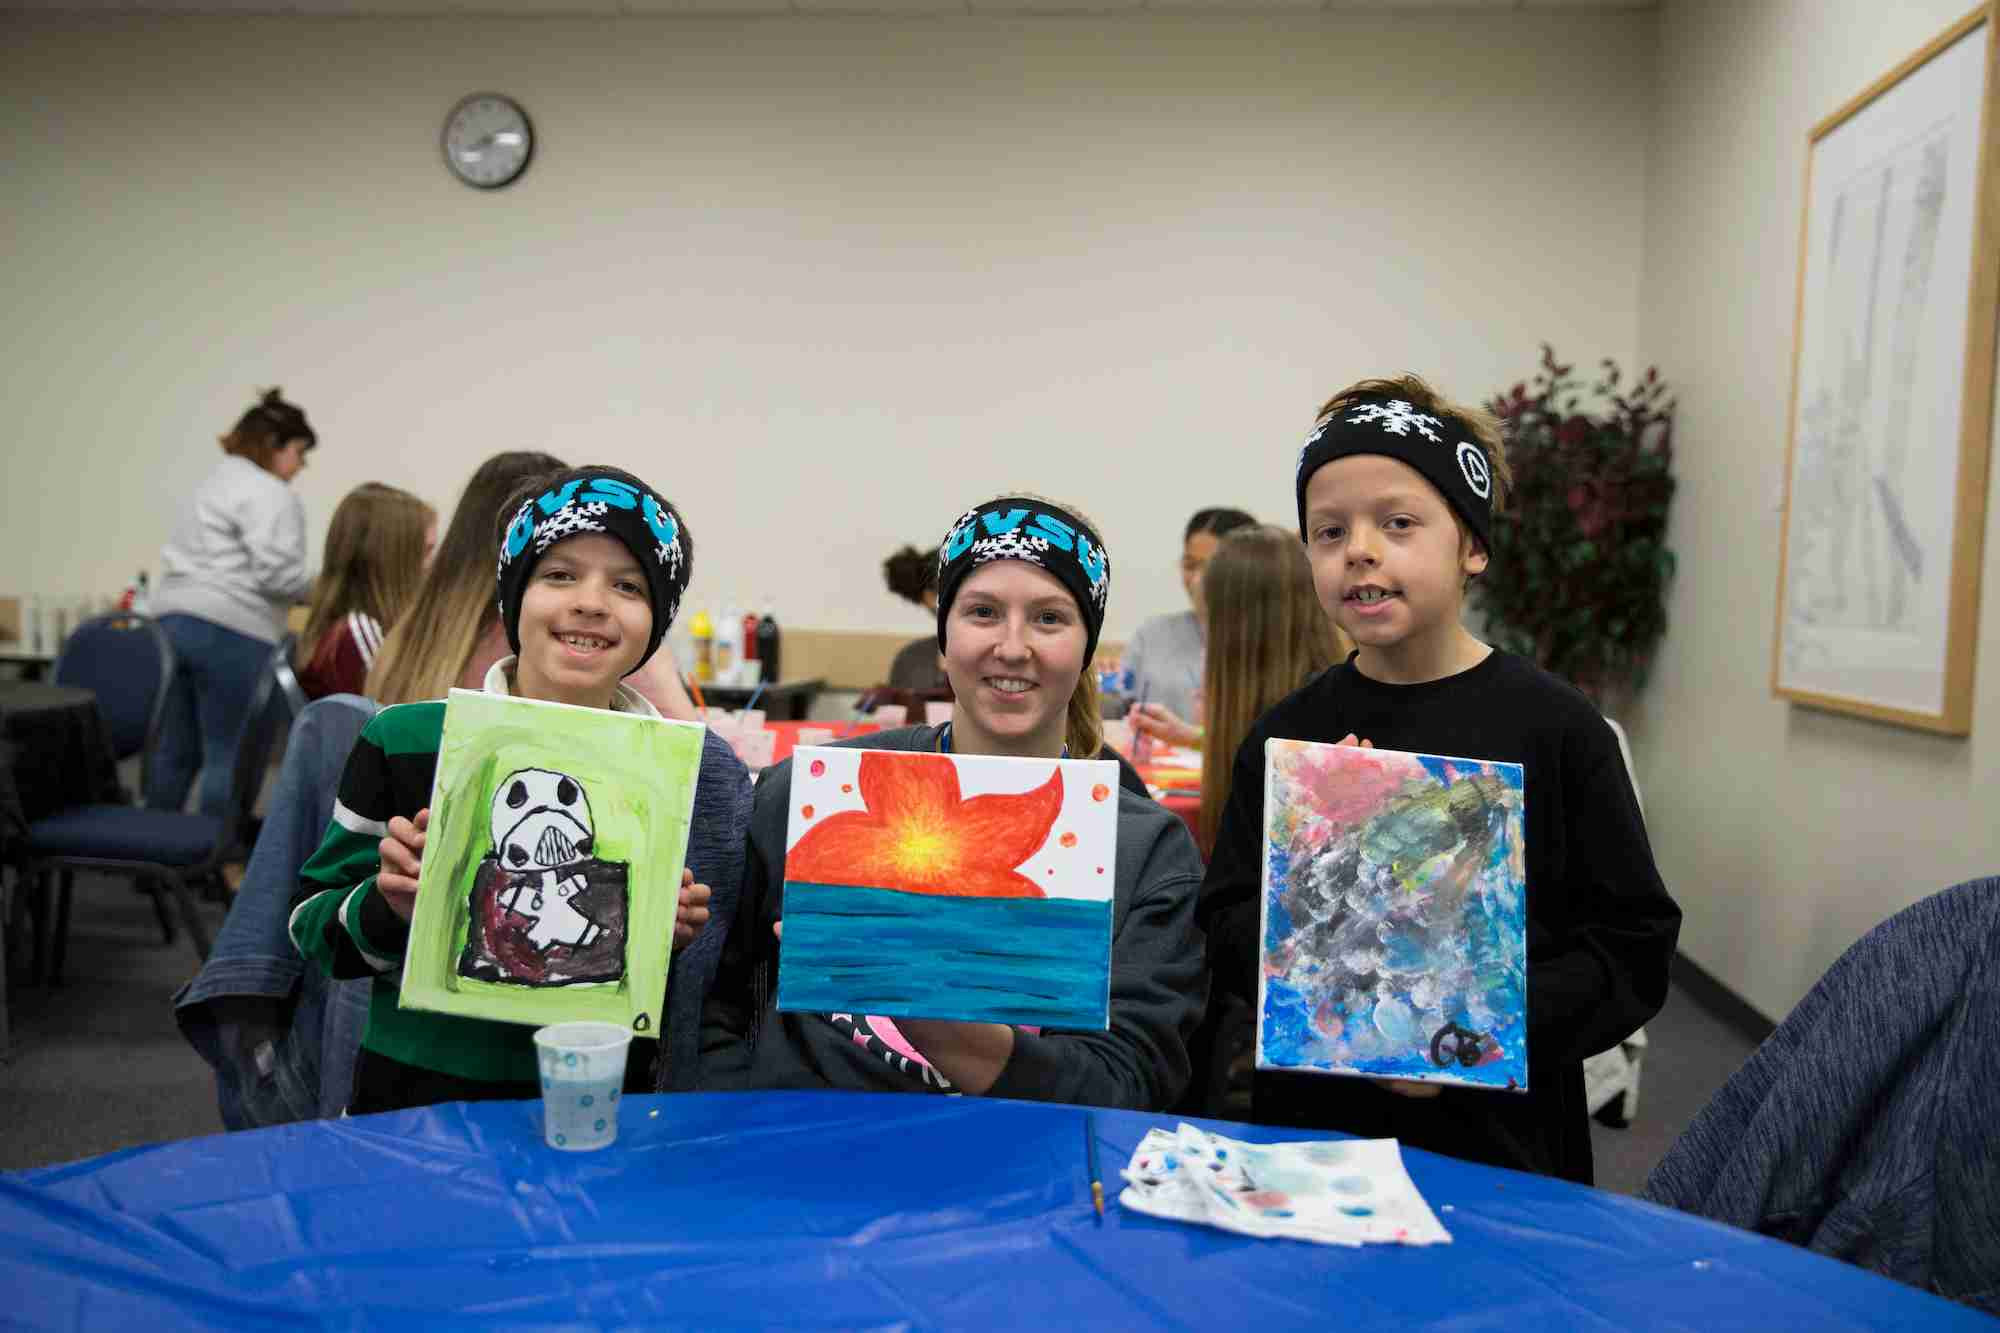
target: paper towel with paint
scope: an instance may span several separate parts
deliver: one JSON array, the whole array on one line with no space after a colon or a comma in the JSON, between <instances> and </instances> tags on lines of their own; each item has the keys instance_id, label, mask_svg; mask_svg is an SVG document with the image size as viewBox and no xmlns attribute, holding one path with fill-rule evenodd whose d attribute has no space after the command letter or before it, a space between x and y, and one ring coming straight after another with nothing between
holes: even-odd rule
<instances>
[{"instance_id":1,"label":"paper towel with paint","mask_svg":"<svg viewBox=\"0 0 2000 1333\"><path fill-rule=\"evenodd\" d=\"M1433 1245L1452 1241L1410 1179L1395 1140L1351 1140L1256 1144L1241 1142L1182 1123L1175 1133L1150 1129L1121 1175L1127 1183L1120 1195L1121 1206L1155 1216L1197 1223L1247 1235L1347 1246L1370 1244Z\"/></svg>"}]
</instances>

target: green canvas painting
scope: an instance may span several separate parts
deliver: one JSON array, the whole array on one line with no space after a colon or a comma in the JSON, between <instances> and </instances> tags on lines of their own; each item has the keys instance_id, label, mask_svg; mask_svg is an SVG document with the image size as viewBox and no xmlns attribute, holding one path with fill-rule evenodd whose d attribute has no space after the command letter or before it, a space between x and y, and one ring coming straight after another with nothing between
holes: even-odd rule
<instances>
[{"instance_id":1,"label":"green canvas painting","mask_svg":"<svg viewBox=\"0 0 2000 1333\"><path fill-rule=\"evenodd\" d=\"M636 1035L656 1037L660 1028L677 901L705 730L702 725L455 689L448 698L418 892L400 994L403 1006L524 1024L592 1019L629 1025Z\"/></svg>"}]
</instances>

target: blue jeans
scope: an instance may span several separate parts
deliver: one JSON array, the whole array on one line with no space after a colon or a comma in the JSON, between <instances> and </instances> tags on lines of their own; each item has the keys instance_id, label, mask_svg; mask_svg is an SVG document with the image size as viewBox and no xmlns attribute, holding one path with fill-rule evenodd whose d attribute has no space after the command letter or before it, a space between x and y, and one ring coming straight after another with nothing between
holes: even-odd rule
<instances>
[{"instance_id":1,"label":"blue jeans","mask_svg":"<svg viewBox=\"0 0 2000 1333\"><path fill-rule=\"evenodd\" d=\"M265 670L276 647L194 616L170 613L159 619L177 658L144 797L147 808L181 811L198 769L201 773L198 809L202 814L225 815L232 786L237 744L260 673Z\"/></svg>"},{"instance_id":2,"label":"blue jeans","mask_svg":"<svg viewBox=\"0 0 2000 1333\"><path fill-rule=\"evenodd\" d=\"M309 704L294 722L276 781L270 791L262 829L233 903L204 966L174 998L175 1016L184 1035L216 1072L219 1109L226 1129L236 1130L338 1115L349 1105L356 1055L366 1023L371 980L332 982L298 955L287 929L292 900L300 888L299 870L324 837L349 750L377 706L353 695L334 695Z\"/></svg>"}]
</instances>

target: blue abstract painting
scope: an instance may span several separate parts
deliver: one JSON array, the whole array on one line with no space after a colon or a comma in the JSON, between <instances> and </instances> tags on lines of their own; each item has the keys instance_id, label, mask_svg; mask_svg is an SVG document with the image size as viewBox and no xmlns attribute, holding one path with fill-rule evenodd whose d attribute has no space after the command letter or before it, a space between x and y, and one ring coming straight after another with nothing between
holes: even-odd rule
<instances>
[{"instance_id":1,"label":"blue abstract painting","mask_svg":"<svg viewBox=\"0 0 2000 1333\"><path fill-rule=\"evenodd\" d=\"M1275 739L1267 743L1257 1061L1258 1068L1418 1080L1522 1091L1528 1087L1526 1016L1526 904L1523 770L1515 764Z\"/></svg>"}]
</instances>

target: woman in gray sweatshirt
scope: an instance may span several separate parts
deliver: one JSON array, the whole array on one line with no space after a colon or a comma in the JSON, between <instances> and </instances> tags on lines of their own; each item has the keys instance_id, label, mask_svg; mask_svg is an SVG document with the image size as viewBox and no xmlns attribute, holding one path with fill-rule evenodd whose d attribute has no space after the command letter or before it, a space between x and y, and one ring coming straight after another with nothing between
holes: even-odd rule
<instances>
[{"instance_id":1,"label":"woman in gray sweatshirt","mask_svg":"<svg viewBox=\"0 0 2000 1333\"><path fill-rule=\"evenodd\" d=\"M304 598L311 584L302 504L288 484L304 467L317 438L301 409L271 389L220 440L226 457L206 476L185 505L161 554L162 573L151 606L173 646L177 663L145 796L149 808L181 810L198 769L202 775L198 807L204 814L223 814L228 800L236 745L256 679L285 631L289 607Z\"/></svg>"}]
</instances>

